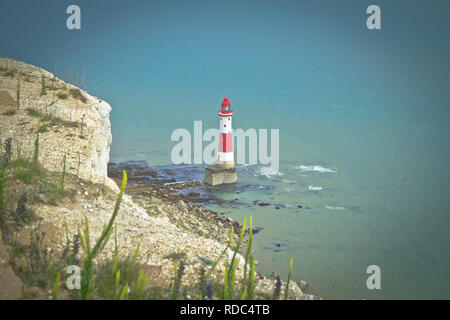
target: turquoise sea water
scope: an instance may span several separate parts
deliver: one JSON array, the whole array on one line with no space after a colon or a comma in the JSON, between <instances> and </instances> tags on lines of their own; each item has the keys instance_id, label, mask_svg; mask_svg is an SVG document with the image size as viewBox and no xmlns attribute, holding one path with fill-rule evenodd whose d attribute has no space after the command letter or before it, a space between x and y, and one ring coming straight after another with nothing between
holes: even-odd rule
<instances>
[{"instance_id":1,"label":"turquoise sea water","mask_svg":"<svg viewBox=\"0 0 450 320\"><path fill-rule=\"evenodd\" d=\"M255 256L260 262L260 270L267 274L276 269L286 278L290 256L294 258L294 279L307 279L313 292L328 298L450 298L449 200L450 120L450 49L450 8L447 1L376 1L382 9L382 30L370 31L365 27L365 10L372 1L209 1L205 2L101 1L78 1L82 11L82 31L69 31L65 27L67 1L1 1L0 6L0 56L9 56L56 72L64 80L74 71L79 78L85 73L87 91L110 102L113 109L111 116L113 139L110 161L145 160L151 165L170 165L171 132L178 127L193 130L193 120L202 120L204 129L218 127L217 111L224 96L229 98L235 112L233 128L276 128L280 130L280 175L262 176L258 167L238 166L239 183L216 194L224 199L239 199L235 208L212 207L240 220L252 213L255 225L265 228L255 238ZM373 264L381 267L381 290L368 290L366 268ZM265 201L281 207L252 205L255 200Z\"/></svg>"}]
</instances>

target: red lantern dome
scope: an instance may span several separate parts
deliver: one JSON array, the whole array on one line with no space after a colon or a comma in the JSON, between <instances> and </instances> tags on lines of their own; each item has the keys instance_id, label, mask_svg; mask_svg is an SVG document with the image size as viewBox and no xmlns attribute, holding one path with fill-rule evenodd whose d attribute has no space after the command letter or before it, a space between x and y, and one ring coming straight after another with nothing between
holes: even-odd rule
<instances>
[{"instance_id":1,"label":"red lantern dome","mask_svg":"<svg viewBox=\"0 0 450 320\"><path fill-rule=\"evenodd\" d=\"M224 99L221 105L223 106L221 107L226 106L231 106L230 102L229 102L228 98L224 98Z\"/></svg>"},{"instance_id":2,"label":"red lantern dome","mask_svg":"<svg viewBox=\"0 0 450 320\"><path fill-rule=\"evenodd\" d=\"M221 105L221 110L219 114L219 115L226 116L232 116L233 114L233 113L230 107L231 107L231 103L229 102L228 98L224 98L224 99Z\"/></svg>"}]
</instances>

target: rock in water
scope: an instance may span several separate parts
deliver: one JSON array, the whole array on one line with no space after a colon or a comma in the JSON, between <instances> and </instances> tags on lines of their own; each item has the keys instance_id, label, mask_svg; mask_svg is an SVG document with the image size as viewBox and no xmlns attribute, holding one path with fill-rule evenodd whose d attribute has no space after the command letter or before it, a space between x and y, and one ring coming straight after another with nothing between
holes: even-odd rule
<instances>
[{"instance_id":1,"label":"rock in water","mask_svg":"<svg viewBox=\"0 0 450 320\"><path fill-rule=\"evenodd\" d=\"M213 167L209 167L205 168L205 176L204 181L205 183L213 186L223 184L227 184L236 183L237 181L237 177L236 173L235 168L223 168L216 166L211 166Z\"/></svg>"}]
</instances>

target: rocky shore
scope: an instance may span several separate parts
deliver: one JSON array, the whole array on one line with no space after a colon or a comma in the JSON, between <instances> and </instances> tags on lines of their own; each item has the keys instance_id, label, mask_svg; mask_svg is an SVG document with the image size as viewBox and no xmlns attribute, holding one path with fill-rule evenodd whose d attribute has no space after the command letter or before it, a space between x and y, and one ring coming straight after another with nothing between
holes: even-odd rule
<instances>
[{"instance_id":1,"label":"rocky shore","mask_svg":"<svg viewBox=\"0 0 450 320\"><path fill-rule=\"evenodd\" d=\"M195 192L182 192L187 189L197 186L202 182L194 181L176 182L169 178L159 178L159 173L147 167L108 164L111 139L111 125L109 119L111 108L108 103L58 78L49 72L24 63L0 57L0 138L3 142L9 140L13 158L18 156L31 157L36 146L35 137L39 133L39 148L38 161L54 180L58 179L64 167L66 174L64 195L56 200L37 186L27 186L19 184L9 187L11 192L31 188L37 199L30 204L37 218L16 231L15 239L25 244L29 241L30 231L39 225L46 233L45 244L50 252L61 255L67 236L72 240L88 219L90 232L93 239L97 239L112 213L123 168L128 173L129 183L116 220L118 242L121 256L131 255L140 244L138 262L143 266L153 285L168 287L173 280L174 261L181 258L186 265L182 286L193 287L198 283L200 268L208 269L224 249L233 225L236 239L241 227L239 223L201 206L201 200ZM276 281L260 275L254 291L262 295L271 296ZM304 293L295 282L291 282L289 299L312 299L316 297ZM96 262L112 260L115 245L111 240ZM17 298L17 292L0 289L0 298ZM220 262L212 276L218 279L224 273L224 264ZM241 277L244 267L244 260L241 256L237 271L237 278ZM0 275L0 288L10 278ZM45 82L46 92L42 92L42 82ZM0 248L6 248L8 243L0 243ZM226 256L232 256L232 250L228 249ZM2 257L2 266L7 264Z\"/></svg>"},{"instance_id":2,"label":"rocky shore","mask_svg":"<svg viewBox=\"0 0 450 320\"><path fill-rule=\"evenodd\" d=\"M214 239L223 244L228 242L232 226L234 231L234 239L236 242L242 227L240 223L211 210L204 208L201 204L209 201L207 199L201 198L199 193L190 191L191 188L201 187L204 184L200 181L177 181L169 176L174 175L172 171L166 169L163 175L145 165L121 164L110 164L108 168L108 175L118 184L121 180L122 169L127 171L129 184L127 190L127 194L132 196L134 202L146 209L149 214L167 216L171 222L179 228L195 234L199 236ZM252 229L254 234L260 231L256 228Z\"/></svg>"}]
</instances>

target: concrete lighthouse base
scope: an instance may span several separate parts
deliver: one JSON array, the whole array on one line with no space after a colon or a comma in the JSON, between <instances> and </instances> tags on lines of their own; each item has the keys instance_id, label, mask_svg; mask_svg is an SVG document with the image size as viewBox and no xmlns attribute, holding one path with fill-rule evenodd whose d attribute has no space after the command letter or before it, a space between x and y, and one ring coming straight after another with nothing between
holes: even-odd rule
<instances>
[{"instance_id":1,"label":"concrete lighthouse base","mask_svg":"<svg viewBox=\"0 0 450 320\"><path fill-rule=\"evenodd\" d=\"M205 174L204 183L214 186L214 185L237 183L237 177L235 168L233 167L226 168L226 167L216 165L216 166L207 167L205 170Z\"/></svg>"}]
</instances>

